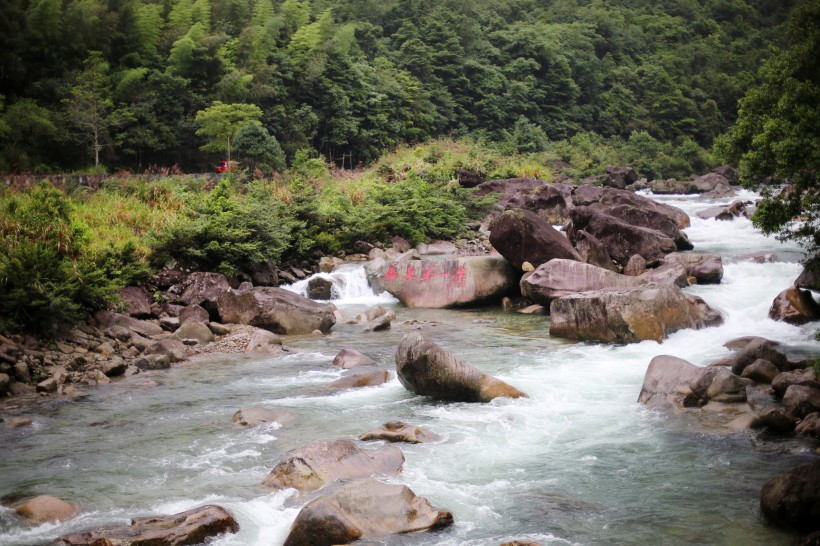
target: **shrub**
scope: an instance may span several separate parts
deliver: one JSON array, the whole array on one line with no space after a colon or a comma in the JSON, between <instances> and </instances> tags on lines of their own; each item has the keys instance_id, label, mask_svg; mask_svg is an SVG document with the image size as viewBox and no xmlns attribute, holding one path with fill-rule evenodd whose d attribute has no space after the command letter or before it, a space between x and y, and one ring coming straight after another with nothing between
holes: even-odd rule
<instances>
[{"instance_id":1,"label":"shrub","mask_svg":"<svg viewBox=\"0 0 820 546\"><path fill-rule=\"evenodd\" d=\"M283 209L283 205L255 186L251 187L249 195L243 198L233 191L231 178L222 178L203 203L186 214L181 215L172 226L158 233L152 243L152 262L156 265L161 265L170 260L176 260L184 266L207 271L218 271L228 275L234 275L241 271L247 271L258 265L276 262L289 244L291 224Z\"/></svg>"},{"instance_id":2,"label":"shrub","mask_svg":"<svg viewBox=\"0 0 820 546\"><path fill-rule=\"evenodd\" d=\"M28 194L14 195L6 201L0 213L0 324L6 328L46 335L54 334L61 328L73 325L88 313L105 307L114 297L115 290L120 286L85 253L87 238L85 229L73 218L71 202L57 189L40 184Z\"/></svg>"}]
</instances>

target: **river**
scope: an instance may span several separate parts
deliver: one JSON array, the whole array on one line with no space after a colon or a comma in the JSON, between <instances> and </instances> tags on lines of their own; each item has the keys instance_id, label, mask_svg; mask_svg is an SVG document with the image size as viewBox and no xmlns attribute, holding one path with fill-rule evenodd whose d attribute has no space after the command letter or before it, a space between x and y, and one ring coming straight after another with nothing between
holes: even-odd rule
<instances>
[{"instance_id":1,"label":"river","mask_svg":"<svg viewBox=\"0 0 820 546\"><path fill-rule=\"evenodd\" d=\"M768 478L815 457L810 447L794 440L763 439L753 432L731 434L698 426L694 419L650 410L636 403L648 362L657 354L672 354L702 366L729 354L722 343L742 335L761 335L809 351L818 344L812 339L817 326L797 327L767 319L770 302L801 273L799 248L762 236L746 219L724 222L698 220L694 213L715 204L693 198L663 197L693 216L688 234L698 252L717 252L725 258L723 284L687 288L724 314L725 325L699 331L681 330L661 344L652 341L622 346L571 342L549 337L549 317L504 313L498 309L450 310L406 309L389 296L374 296L355 279L355 270L342 275L350 284L335 303L351 316L373 304L393 306L398 316L391 331L362 334L361 327L337 324L330 335L286 338L294 353L276 358L221 357L180 364L165 372L146 373L86 392L75 402L44 402L30 427L0 431L0 495L49 494L81 504L83 515L65 524L32 526L21 523L9 509L0 509L0 545L39 545L64 534L93 527L128 523L130 517L177 513L209 502L229 508L240 524L240 532L214 541L217 546L281 545L304 501L289 492L268 492L258 485L285 452L316 439L350 438L395 418L406 421L445 437L439 444L400 445L406 458L403 474L389 481L404 484L454 514L455 525L440 531L386 538L384 544L419 545L495 545L513 538L572 545L653 544L790 544L796 537L766 524L758 511L759 490ZM436 402L407 392L395 377L394 349L402 335L415 329L478 368L525 391L530 398L478 404ZM329 364L341 347L357 348L391 371L391 381L381 386L330 393L323 386L342 375ZM294 426L241 429L230 422L234 411L251 405L287 409L298 418ZM782 261L762 264L740 261L742 255L761 251L777 252Z\"/></svg>"}]
</instances>

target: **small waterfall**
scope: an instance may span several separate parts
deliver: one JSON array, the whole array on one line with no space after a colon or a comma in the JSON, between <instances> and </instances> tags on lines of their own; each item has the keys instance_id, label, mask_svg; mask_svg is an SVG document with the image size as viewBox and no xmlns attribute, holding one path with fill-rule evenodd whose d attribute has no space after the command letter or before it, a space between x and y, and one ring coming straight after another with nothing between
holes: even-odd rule
<instances>
[{"instance_id":1,"label":"small waterfall","mask_svg":"<svg viewBox=\"0 0 820 546\"><path fill-rule=\"evenodd\" d=\"M363 264L358 263L354 264L343 264L331 273L318 273L290 285L281 287L308 298L308 283L315 278L321 278L329 280L332 284L331 291L331 300L335 303L346 304L358 303L375 304L397 302L387 291L375 295L368 281Z\"/></svg>"}]
</instances>

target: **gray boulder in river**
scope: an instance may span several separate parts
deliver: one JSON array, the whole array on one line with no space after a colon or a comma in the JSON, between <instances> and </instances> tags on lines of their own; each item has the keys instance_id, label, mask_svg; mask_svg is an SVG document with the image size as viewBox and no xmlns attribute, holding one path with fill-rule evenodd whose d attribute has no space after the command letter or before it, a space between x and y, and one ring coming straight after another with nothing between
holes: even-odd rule
<instances>
[{"instance_id":1,"label":"gray boulder in river","mask_svg":"<svg viewBox=\"0 0 820 546\"><path fill-rule=\"evenodd\" d=\"M671 333L684 328L698 329L723 323L721 315L706 304L701 298L685 294L677 286L649 284L644 286L619 289L608 289L578 293L553 300L550 306L550 335L582 340L626 343L652 339L661 342Z\"/></svg>"},{"instance_id":2,"label":"gray boulder in river","mask_svg":"<svg viewBox=\"0 0 820 546\"><path fill-rule=\"evenodd\" d=\"M515 288L520 276L505 259L499 256L483 256L431 258L417 259L407 253L399 260L387 262L380 271L379 282L384 288L408 307L437 308L461 307L501 298Z\"/></svg>"},{"instance_id":3,"label":"gray boulder in river","mask_svg":"<svg viewBox=\"0 0 820 546\"><path fill-rule=\"evenodd\" d=\"M407 486L387 484L371 479L363 479L347 484L335 491L310 502L298 514L285 541L284 546L329 546L339 544L348 544L359 539L377 538L444 527L453 523L453 517L450 511L433 508L426 498L417 496Z\"/></svg>"},{"instance_id":4,"label":"gray boulder in river","mask_svg":"<svg viewBox=\"0 0 820 546\"><path fill-rule=\"evenodd\" d=\"M222 322L251 325L284 335L299 334L308 334L316 330L327 333L335 323L334 306L320 304L297 294L284 289L271 287L256 287L241 292L231 291L222 292L217 299L219 313Z\"/></svg>"},{"instance_id":5,"label":"gray boulder in river","mask_svg":"<svg viewBox=\"0 0 820 546\"><path fill-rule=\"evenodd\" d=\"M263 485L276 489L294 488L301 492L311 492L337 480L363 478L378 475L392 475L401 471L404 461L404 457L400 449L390 445L386 445L374 450L362 450L349 440L317 440L307 445L287 453L263 481Z\"/></svg>"},{"instance_id":6,"label":"gray boulder in river","mask_svg":"<svg viewBox=\"0 0 820 546\"><path fill-rule=\"evenodd\" d=\"M424 395L443 400L467 402L488 402L497 397L526 397L525 393L502 381L486 374L435 344L426 340L419 333L411 333L403 337L396 351L396 368L400 382L410 391L420 395Z\"/></svg>"}]
</instances>

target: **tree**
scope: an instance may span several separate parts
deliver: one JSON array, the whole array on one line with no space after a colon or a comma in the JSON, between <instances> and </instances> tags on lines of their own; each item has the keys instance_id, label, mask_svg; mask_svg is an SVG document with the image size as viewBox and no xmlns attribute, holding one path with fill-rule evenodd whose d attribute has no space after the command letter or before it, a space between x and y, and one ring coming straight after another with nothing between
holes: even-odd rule
<instances>
[{"instance_id":1,"label":"tree","mask_svg":"<svg viewBox=\"0 0 820 546\"><path fill-rule=\"evenodd\" d=\"M282 172L286 167L284 152L275 137L269 134L268 130L259 123L250 122L244 125L237 131L234 137L234 147L238 156L250 162L255 166L266 169L271 169Z\"/></svg>"},{"instance_id":2,"label":"tree","mask_svg":"<svg viewBox=\"0 0 820 546\"><path fill-rule=\"evenodd\" d=\"M108 71L108 65L99 51L91 51L84 63L84 69L77 77L76 83L69 90L70 97L64 100L69 120L78 130L80 139L90 143L95 156L95 168L99 170L100 162L100 152L111 143L111 129L121 124L130 117L127 112L115 108L111 96Z\"/></svg>"},{"instance_id":3,"label":"tree","mask_svg":"<svg viewBox=\"0 0 820 546\"><path fill-rule=\"evenodd\" d=\"M789 26L790 48L783 50L776 50L759 71L761 83L748 91L741 101L737 123L716 142L716 151L724 160L738 162L741 179L749 186L756 186L770 177L789 184L788 190L773 196L768 189L764 190L764 200L754 213L753 222L767 234L778 233L780 240L796 240L805 246L809 258L817 255L820 248L820 6L817 2L805 1L793 11ZM794 230L790 225L792 218L802 216L802 225Z\"/></svg>"},{"instance_id":4,"label":"tree","mask_svg":"<svg viewBox=\"0 0 820 546\"><path fill-rule=\"evenodd\" d=\"M210 141L200 148L205 151L220 151L227 148L227 160L230 161L231 155L231 143L238 130L247 124L259 120L263 113L257 105L240 103L234 104L225 104L219 101L215 101L207 109L198 111L195 120L200 127L195 134L209 137Z\"/></svg>"}]
</instances>

